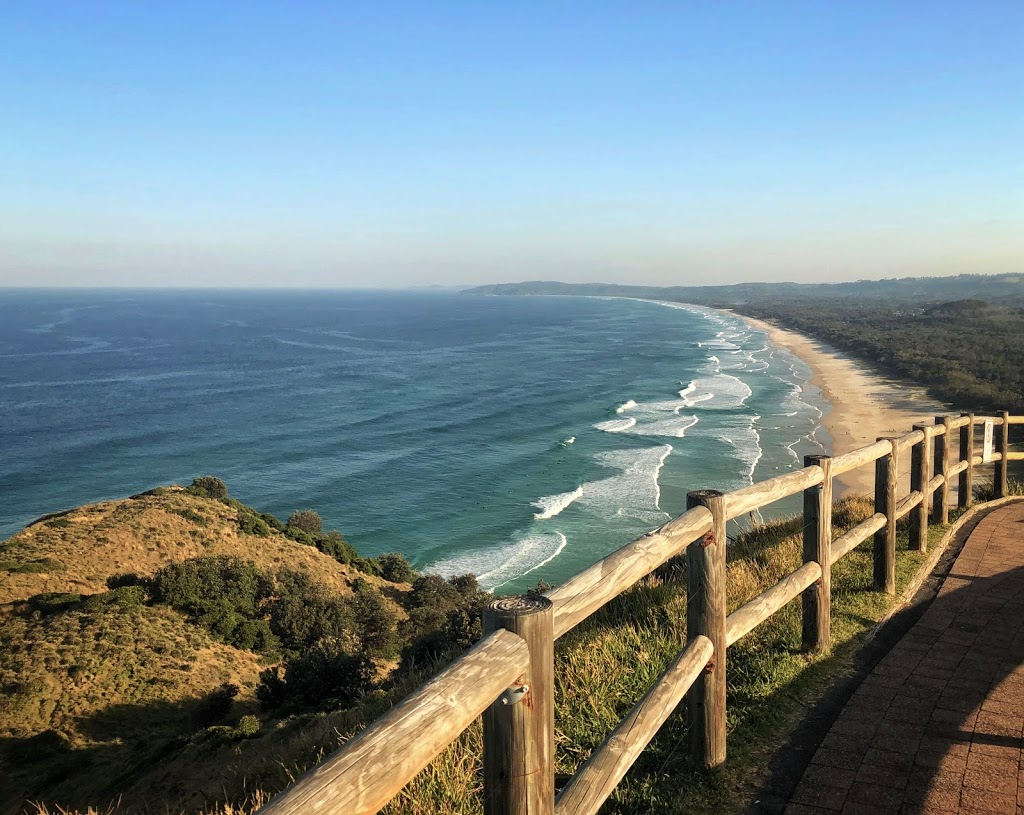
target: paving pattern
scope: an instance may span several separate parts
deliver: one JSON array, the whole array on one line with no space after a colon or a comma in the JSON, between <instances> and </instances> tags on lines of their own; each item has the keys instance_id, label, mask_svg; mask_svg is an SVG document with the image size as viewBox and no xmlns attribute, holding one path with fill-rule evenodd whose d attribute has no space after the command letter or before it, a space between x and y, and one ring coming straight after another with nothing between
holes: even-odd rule
<instances>
[{"instance_id":1,"label":"paving pattern","mask_svg":"<svg viewBox=\"0 0 1024 815\"><path fill-rule=\"evenodd\" d=\"M1024 723L1024 502L997 509L985 517L970 536L933 603L915 625L881 661L856 691L816 752L785 810L786 815L888 815L910 813L1024 815L1024 770L1022 750Z\"/></svg>"}]
</instances>

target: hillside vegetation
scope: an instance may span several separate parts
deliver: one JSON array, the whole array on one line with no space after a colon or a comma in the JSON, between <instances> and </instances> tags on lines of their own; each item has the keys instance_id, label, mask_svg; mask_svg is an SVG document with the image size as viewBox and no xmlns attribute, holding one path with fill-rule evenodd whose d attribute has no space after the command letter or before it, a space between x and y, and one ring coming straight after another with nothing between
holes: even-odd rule
<instances>
[{"instance_id":1,"label":"hillside vegetation","mask_svg":"<svg viewBox=\"0 0 1024 815\"><path fill-rule=\"evenodd\" d=\"M171 487L44 517L0 545L0 813L21 812L33 801L52 806L105 808L113 802L130 812L196 811L215 801L248 800L247 774L234 763L241 743L283 729L283 738L324 711L384 702L406 682L421 678L417 666L464 647L479 636L479 609L491 596L479 590L472 576L448 580L416 574L399 554L364 559L337 532L325 531L316 512L299 509L285 522L231 500L221 481L206 476L187 488Z\"/></svg>"}]
</instances>

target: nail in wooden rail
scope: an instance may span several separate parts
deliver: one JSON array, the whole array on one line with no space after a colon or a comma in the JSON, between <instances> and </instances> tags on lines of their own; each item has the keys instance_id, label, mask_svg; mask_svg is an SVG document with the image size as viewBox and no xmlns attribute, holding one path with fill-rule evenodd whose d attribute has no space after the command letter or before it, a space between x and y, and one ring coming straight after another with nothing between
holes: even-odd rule
<instances>
[{"instance_id":1,"label":"nail in wooden rail","mask_svg":"<svg viewBox=\"0 0 1024 815\"><path fill-rule=\"evenodd\" d=\"M725 576L726 544L725 497L719 490L700 490L687 493L687 509L702 505L712 513L713 521L712 530L686 549L687 577L687 634L689 641L703 635L712 642L713 656L707 670L696 679L687 696L689 716L691 761L697 767L711 768L722 764L726 757L726 588Z\"/></svg>"},{"instance_id":2,"label":"nail in wooden rail","mask_svg":"<svg viewBox=\"0 0 1024 815\"><path fill-rule=\"evenodd\" d=\"M831 562L832 518L832 494L831 457L824 455L809 455L804 458L804 467L819 466L824 475L822 483L808 488L803 493L803 563L816 562L821 570L821 577L802 594L802 646L804 650L819 653L827 652L830 647Z\"/></svg>"},{"instance_id":3,"label":"nail in wooden rail","mask_svg":"<svg viewBox=\"0 0 1024 815\"><path fill-rule=\"evenodd\" d=\"M887 520L884 528L875 533L873 543L873 577L876 590L891 594L895 592L895 563L897 466L898 462L897 441L896 437L879 437L876 442L888 442L890 446L889 452L876 460L875 479L875 512L883 514Z\"/></svg>"},{"instance_id":4,"label":"nail in wooden rail","mask_svg":"<svg viewBox=\"0 0 1024 815\"><path fill-rule=\"evenodd\" d=\"M1009 415L1007 411L1002 411L999 415L1002 421L995 438L995 452L1000 456L995 466L994 485L995 498L1002 498L1007 495L1008 487L1008 446Z\"/></svg>"},{"instance_id":5,"label":"nail in wooden rail","mask_svg":"<svg viewBox=\"0 0 1024 815\"><path fill-rule=\"evenodd\" d=\"M528 688L520 700L506 693L483 712L484 780L484 815L554 815L554 724L553 603L548 599L536 594L523 597L506 597L493 601L483 612L483 629L485 634L501 629L509 630L525 640L530 653L529 668L519 681ZM395 748L401 750L404 746L396 743Z\"/></svg>"}]
</instances>

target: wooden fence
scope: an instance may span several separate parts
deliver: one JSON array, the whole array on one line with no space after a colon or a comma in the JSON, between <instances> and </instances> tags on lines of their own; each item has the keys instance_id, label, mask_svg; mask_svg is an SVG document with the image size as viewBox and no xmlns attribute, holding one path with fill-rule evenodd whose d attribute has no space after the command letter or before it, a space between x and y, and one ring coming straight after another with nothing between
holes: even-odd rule
<instances>
[{"instance_id":1,"label":"wooden fence","mask_svg":"<svg viewBox=\"0 0 1024 815\"><path fill-rule=\"evenodd\" d=\"M726 760L726 649L800 595L803 608L802 644L805 651L824 652L829 648L831 566L869 538L873 540L873 571L876 590L895 592L896 522L909 515L910 547L925 552L929 524L947 524L953 483L962 509L972 504L974 467L992 462L994 496L1003 498L1007 489L1007 462L1024 458L1008 450L1009 424L1024 424L1024 416L999 416L946 415L901 436L880 438L874 443L839 456L807 456L804 468L725 494L710 489L688 493L686 513L616 551L544 595L496 599L484 613L484 638L451 665L261 808L263 815L361 815L377 812L476 718L483 715L484 812L488 815L585 815L595 813L685 696L688 703L691 760L697 767L715 767ZM553 642L671 558L686 552L687 644L640 701L556 795L555 791ZM803 565L734 611L726 614L726 522L798 493L803 495ZM873 463L875 470L875 514L833 540L831 517L833 478ZM909 494L899 497L899 463L910 452ZM987 422L992 444L979 452L977 432Z\"/></svg>"}]
</instances>

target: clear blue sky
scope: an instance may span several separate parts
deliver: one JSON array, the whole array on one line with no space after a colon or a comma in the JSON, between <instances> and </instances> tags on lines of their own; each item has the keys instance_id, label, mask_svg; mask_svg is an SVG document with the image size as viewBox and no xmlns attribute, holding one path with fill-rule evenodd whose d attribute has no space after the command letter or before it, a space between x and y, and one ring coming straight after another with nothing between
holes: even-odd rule
<instances>
[{"instance_id":1,"label":"clear blue sky","mask_svg":"<svg viewBox=\"0 0 1024 815\"><path fill-rule=\"evenodd\" d=\"M0 9L0 285L210 285L391 286L545 278L670 283L782 279L811 280L1024 270L1024 2L929 2L403 3L12 2Z\"/></svg>"}]
</instances>

